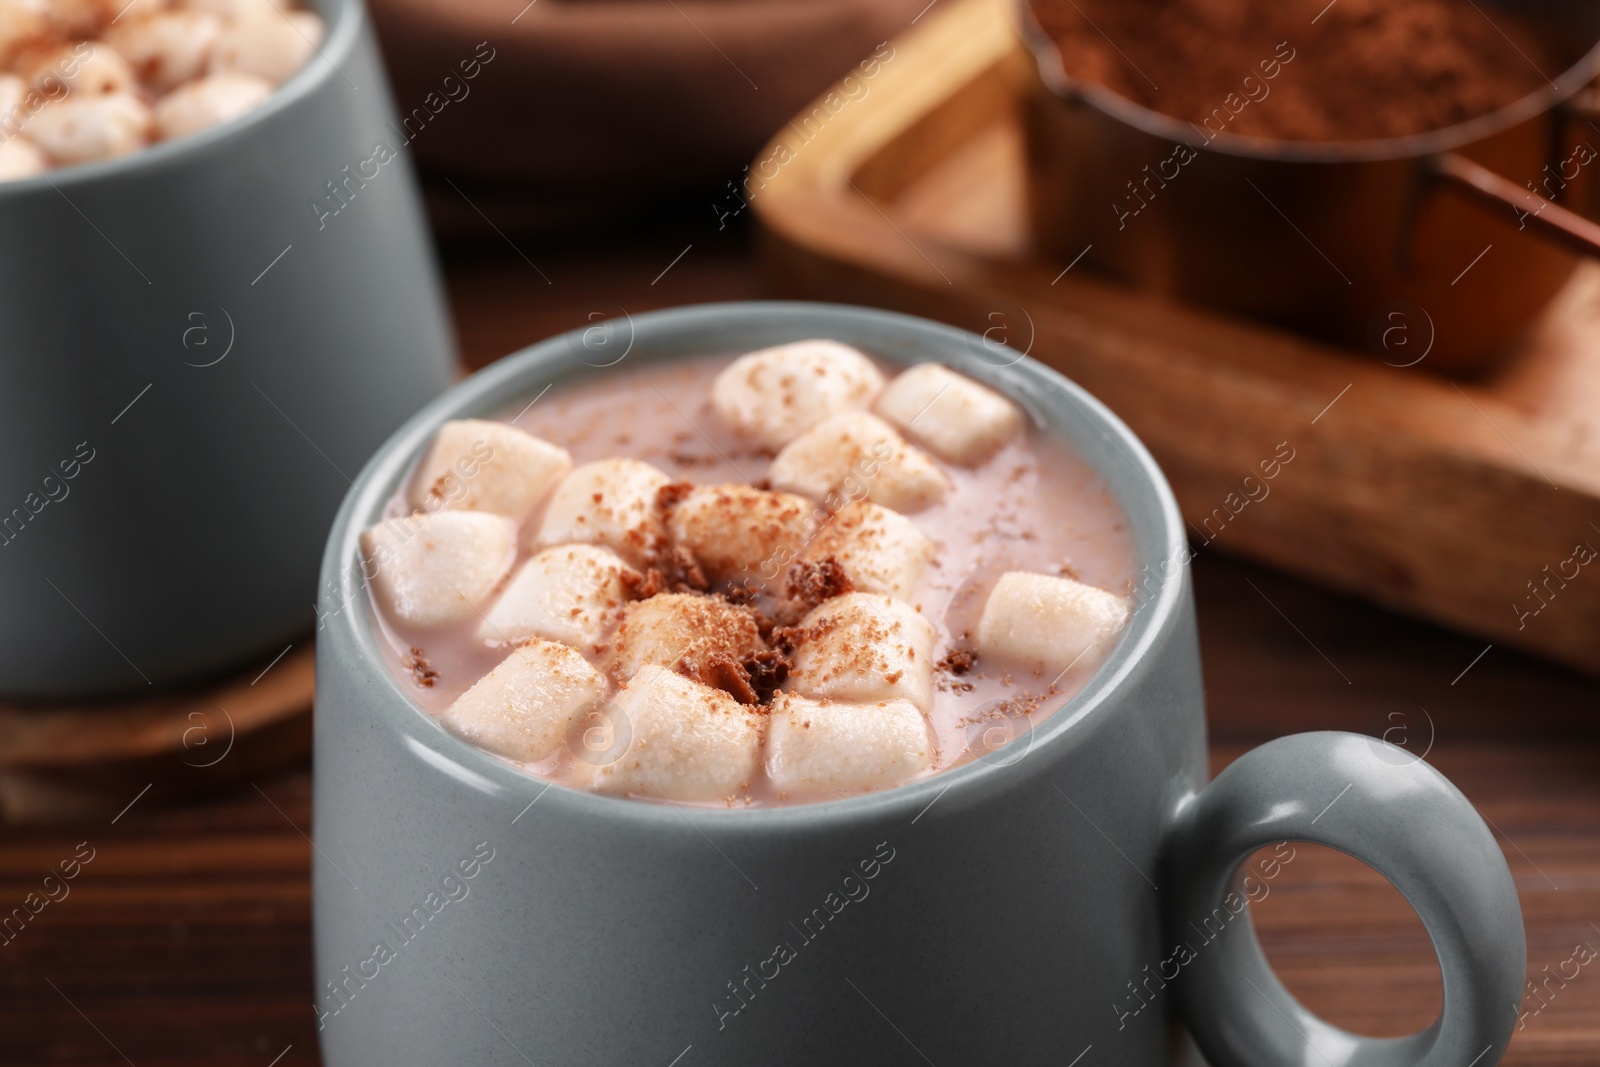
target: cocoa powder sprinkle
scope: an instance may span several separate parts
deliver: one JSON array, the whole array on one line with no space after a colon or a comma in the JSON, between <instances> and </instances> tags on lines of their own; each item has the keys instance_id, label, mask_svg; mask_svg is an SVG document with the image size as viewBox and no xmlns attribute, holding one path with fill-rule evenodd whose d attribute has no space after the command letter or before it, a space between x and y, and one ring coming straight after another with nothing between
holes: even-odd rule
<instances>
[{"instance_id":1,"label":"cocoa powder sprinkle","mask_svg":"<svg viewBox=\"0 0 1600 1067\"><path fill-rule=\"evenodd\" d=\"M977 659L976 653L971 650L962 648L956 648L947 653L943 658L936 663L936 669L958 676L968 674L973 668Z\"/></svg>"},{"instance_id":2,"label":"cocoa powder sprinkle","mask_svg":"<svg viewBox=\"0 0 1600 1067\"><path fill-rule=\"evenodd\" d=\"M844 568L834 556L828 556L819 560L797 560L791 567L787 582L787 594L802 615L827 600L854 591L855 586Z\"/></svg>"},{"instance_id":3,"label":"cocoa powder sprinkle","mask_svg":"<svg viewBox=\"0 0 1600 1067\"><path fill-rule=\"evenodd\" d=\"M410 674L415 684L424 688L433 688L440 675L431 665L423 649L412 645L401 663Z\"/></svg>"},{"instance_id":4,"label":"cocoa powder sprinkle","mask_svg":"<svg viewBox=\"0 0 1600 1067\"><path fill-rule=\"evenodd\" d=\"M1493 6L1490 17L1468 0L1338 0L1312 21L1306 7L1277 0L1033 0L1032 9L1042 28L1056 42L1068 75L1099 84L1146 107L1198 125L1204 138L1227 133L1296 141L1345 141L1396 137L1445 128L1497 110L1542 87L1592 43L1592 38L1565 42L1557 27L1506 6Z\"/></svg>"}]
</instances>

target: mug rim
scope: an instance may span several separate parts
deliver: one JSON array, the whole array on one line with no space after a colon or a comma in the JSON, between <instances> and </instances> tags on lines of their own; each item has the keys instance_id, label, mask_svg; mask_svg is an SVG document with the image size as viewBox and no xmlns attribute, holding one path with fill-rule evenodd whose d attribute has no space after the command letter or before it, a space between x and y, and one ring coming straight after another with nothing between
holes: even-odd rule
<instances>
[{"instance_id":1,"label":"mug rim","mask_svg":"<svg viewBox=\"0 0 1600 1067\"><path fill-rule=\"evenodd\" d=\"M173 140L154 143L118 157L49 169L26 178L0 181L0 206L11 196L21 197L42 189L67 190L99 182L111 183L121 178L183 165L196 157L222 151L256 125L285 110L323 88L330 78L344 77L340 64L350 57L363 31L366 15L362 0L309 0L304 8L322 16L326 24L323 39L307 62L279 86L262 103L229 120ZM26 126L19 133L26 135Z\"/></svg>"},{"instance_id":2,"label":"mug rim","mask_svg":"<svg viewBox=\"0 0 1600 1067\"><path fill-rule=\"evenodd\" d=\"M672 827L692 812L695 825L714 826L718 832L758 834L887 817L918 815L946 794L985 793L1036 749L1067 748L1086 735L1092 721L1114 713L1118 697L1152 669L1153 652L1176 624L1187 590L1187 539L1177 502L1164 476L1143 443L1107 406L1064 375L1025 355L981 379L1027 409L1016 389L1023 384L1049 388L1063 394L1073 410L1060 420L1081 420L1136 468L1136 475L1120 474L1080 453L1080 458L1102 479L1127 520L1135 577L1162 566L1180 546L1186 551L1183 568L1176 576L1161 575L1156 593L1133 609L1124 635L1081 690L1029 731L1030 745L1015 761L976 759L893 787L853 796L757 808L726 808L598 794L534 774L454 735L407 694L385 662L361 574L359 534L375 521L444 421L460 418L490 418L537 389L546 376L563 384L590 377L597 368L560 368L598 321L520 349L464 379L430 402L393 434L364 466L347 493L332 526L321 566L319 618L329 618L318 634L318 674L335 669L360 678L361 701L410 753L470 789L531 807L534 800L567 805L577 816ZM648 333L672 351L649 359L651 366L716 354L715 340L675 348L670 343L747 322L758 327L779 316L798 325L791 340L826 336L852 343L853 325L892 327L909 342L902 353L892 353L864 344L869 353L901 367L932 360L969 374L974 365L952 357L976 344L995 352L997 345L971 332L907 314L857 306L804 301L742 301L689 305L625 317L632 330L630 345ZM1125 499L1141 494L1153 498L1160 528L1151 539L1139 537ZM1167 555L1157 559L1138 547L1146 539ZM330 618L324 609L331 596L339 601Z\"/></svg>"}]
</instances>

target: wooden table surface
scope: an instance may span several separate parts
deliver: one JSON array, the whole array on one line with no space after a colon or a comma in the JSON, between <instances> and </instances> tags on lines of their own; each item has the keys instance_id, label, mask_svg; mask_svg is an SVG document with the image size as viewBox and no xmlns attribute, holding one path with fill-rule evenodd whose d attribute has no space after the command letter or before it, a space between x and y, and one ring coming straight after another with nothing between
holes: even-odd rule
<instances>
[{"instance_id":1,"label":"wooden table surface","mask_svg":"<svg viewBox=\"0 0 1600 1067\"><path fill-rule=\"evenodd\" d=\"M1215 771L1257 742L1300 729L1342 728L1403 740L1452 778L1494 826L1519 890L1528 930L1528 972L1544 992L1530 998L1505 1064L1600 1064L1600 966L1569 963L1579 945L1600 946L1600 683L1509 651L1412 621L1205 550L1194 562ZM19 906L63 860L92 855L54 900L0 945L0 1064L285 1066L317 1063L310 944L310 775L303 768L181 806L163 807L146 798L78 825L0 829L0 914ZM503 243L447 256L446 268L464 356L474 367L599 314L764 295L745 233L719 229L710 210L665 224L553 246ZM1338 1025L1378 1035L1398 1035L1430 1023L1442 1002L1438 973L1422 926L1400 896L1370 869L1340 854L1304 845L1255 914L1263 942L1287 984L1307 1005Z\"/></svg>"}]
</instances>

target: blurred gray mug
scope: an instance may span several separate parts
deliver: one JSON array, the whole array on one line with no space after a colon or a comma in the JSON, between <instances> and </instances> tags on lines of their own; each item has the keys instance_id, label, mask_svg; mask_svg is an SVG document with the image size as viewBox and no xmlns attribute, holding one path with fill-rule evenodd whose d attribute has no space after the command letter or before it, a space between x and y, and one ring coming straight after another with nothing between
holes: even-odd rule
<instances>
[{"instance_id":1,"label":"blurred gray mug","mask_svg":"<svg viewBox=\"0 0 1600 1067\"><path fill-rule=\"evenodd\" d=\"M317 559L333 514L365 457L412 411L450 384L454 345L406 144L424 128L397 120L366 11L359 0L315 0L327 30L318 52L264 104L234 121L117 159L0 184L0 605L0 697L59 698L138 692L263 660L313 626Z\"/></svg>"}]
</instances>

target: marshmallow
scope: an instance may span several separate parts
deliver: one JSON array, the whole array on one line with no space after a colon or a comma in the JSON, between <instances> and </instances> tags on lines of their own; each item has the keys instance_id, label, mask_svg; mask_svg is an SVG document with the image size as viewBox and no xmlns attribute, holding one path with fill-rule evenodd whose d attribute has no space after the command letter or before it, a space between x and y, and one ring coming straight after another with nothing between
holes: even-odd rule
<instances>
[{"instance_id":1,"label":"marshmallow","mask_svg":"<svg viewBox=\"0 0 1600 1067\"><path fill-rule=\"evenodd\" d=\"M713 582L729 582L754 588L779 580L789 562L801 551L809 536L814 506L803 497L731 484L695 487L672 510L669 524L670 536L699 562Z\"/></svg>"},{"instance_id":2,"label":"marshmallow","mask_svg":"<svg viewBox=\"0 0 1600 1067\"><path fill-rule=\"evenodd\" d=\"M923 715L909 700L894 700L864 705L813 700L784 692L774 700L769 718L764 768L775 791L788 796L835 795L869 791L897 785L930 769L934 751Z\"/></svg>"},{"instance_id":3,"label":"marshmallow","mask_svg":"<svg viewBox=\"0 0 1600 1067\"><path fill-rule=\"evenodd\" d=\"M919 511L938 501L950 486L948 478L927 455L908 443L888 423L866 412L850 411L828 417L783 448L771 463L768 474L772 486L820 500L836 490L850 499L865 498L904 513Z\"/></svg>"},{"instance_id":4,"label":"marshmallow","mask_svg":"<svg viewBox=\"0 0 1600 1067\"><path fill-rule=\"evenodd\" d=\"M121 157L158 140L171 140L225 122L263 103L273 88L305 64L325 35L323 20L314 12L294 10L286 0L215 0L0 0L0 81L0 143L10 143L26 127L27 142L0 151L0 180L38 173L42 162L45 169Z\"/></svg>"},{"instance_id":5,"label":"marshmallow","mask_svg":"<svg viewBox=\"0 0 1600 1067\"><path fill-rule=\"evenodd\" d=\"M411 483L409 501L412 507L426 511L458 510L491 512L521 522L571 468L571 457L565 450L507 424L481 420L457 420L444 423Z\"/></svg>"},{"instance_id":6,"label":"marshmallow","mask_svg":"<svg viewBox=\"0 0 1600 1067\"><path fill-rule=\"evenodd\" d=\"M174 90L156 103L153 111L157 137L162 140L170 140L191 134L240 116L263 102L273 91L272 85L263 79L246 74L217 74L197 79Z\"/></svg>"},{"instance_id":7,"label":"marshmallow","mask_svg":"<svg viewBox=\"0 0 1600 1067\"><path fill-rule=\"evenodd\" d=\"M939 364L925 363L904 371L890 382L875 404L876 412L914 441L946 461L964 466L976 466L988 458L1017 433L1023 423L1019 408L1003 396Z\"/></svg>"},{"instance_id":8,"label":"marshmallow","mask_svg":"<svg viewBox=\"0 0 1600 1067\"><path fill-rule=\"evenodd\" d=\"M40 54L32 66L32 81L34 88L47 95L59 95L59 89L52 90L53 83L58 82L72 95L98 95L114 93L130 93L136 89L136 79L132 68L115 47L105 41L91 41L65 46Z\"/></svg>"},{"instance_id":9,"label":"marshmallow","mask_svg":"<svg viewBox=\"0 0 1600 1067\"><path fill-rule=\"evenodd\" d=\"M716 684L718 670L745 662L766 649L752 611L717 598L687 594L664 593L627 605L606 655L606 664L618 679L626 680L642 672L650 664L677 670L711 684Z\"/></svg>"},{"instance_id":10,"label":"marshmallow","mask_svg":"<svg viewBox=\"0 0 1600 1067\"><path fill-rule=\"evenodd\" d=\"M559 751L579 716L603 700L608 689L604 677L575 650L554 642L534 640L520 647L462 694L442 716L442 724L461 738L509 759L532 762L546 759Z\"/></svg>"},{"instance_id":11,"label":"marshmallow","mask_svg":"<svg viewBox=\"0 0 1600 1067\"><path fill-rule=\"evenodd\" d=\"M63 0L44 0L39 6L45 9L56 36L79 40L92 37L100 27L117 16L127 0ZM139 0L141 4L148 5L157 0Z\"/></svg>"},{"instance_id":12,"label":"marshmallow","mask_svg":"<svg viewBox=\"0 0 1600 1067\"><path fill-rule=\"evenodd\" d=\"M717 375L712 388L712 405L722 422L737 434L760 447L778 449L821 420L842 410L865 408L883 386L883 376L866 356L849 346L831 340L807 340L759 350L740 357Z\"/></svg>"},{"instance_id":13,"label":"marshmallow","mask_svg":"<svg viewBox=\"0 0 1600 1067\"><path fill-rule=\"evenodd\" d=\"M130 18L138 18L167 9L173 5L170 0L68 0L94 12L93 19L95 26L118 25ZM50 0L54 3L61 4L63 0Z\"/></svg>"},{"instance_id":14,"label":"marshmallow","mask_svg":"<svg viewBox=\"0 0 1600 1067\"><path fill-rule=\"evenodd\" d=\"M472 512L441 512L388 520L362 532L362 549L374 589L392 618L420 627L434 628L459 622L477 615L511 567L515 556L516 526L503 516Z\"/></svg>"},{"instance_id":15,"label":"marshmallow","mask_svg":"<svg viewBox=\"0 0 1600 1067\"><path fill-rule=\"evenodd\" d=\"M910 606L888 596L851 592L824 602L801 620L801 635L785 689L810 697L863 702L906 699L925 713L932 703L934 627Z\"/></svg>"},{"instance_id":16,"label":"marshmallow","mask_svg":"<svg viewBox=\"0 0 1600 1067\"><path fill-rule=\"evenodd\" d=\"M0 181L28 177L45 171L48 167L48 161L42 151L25 137L17 136L0 143Z\"/></svg>"},{"instance_id":17,"label":"marshmallow","mask_svg":"<svg viewBox=\"0 0 1600 1067\"><path fill-rule=\"evenodd\" d=\"M24 101L30 90L27 84L19 77L13 74L0 73L0 138L9 138L19 132L27 117ZM0 5L4 4L5 0L0 0Z\"/></svg>"},{"instance_id":18,"label":"marshmallow","mask_svg":"<svg viewBox=\"0 0 1600 1067\"><path fill-rule=\"evenodd\" d=\"M593 788L603 792L674 801L728 801L747 791L759 770L758 752L764 717L722 692L658 666L647 666L625 686L607 709L615 736L613 749L594 758Z\"/></svg>"},{"instance_id":19,"label":"marshmallow","mask_svg":"<svg viewBox=\"0 0 1600 1067\"><path fill-rule=\"evenodd\" d=\"M816 564L831 558L839 564L855 590L909 600L920 575L934 554L934 545L911 520L882 506L858 500L840 509L806 546L790 579L807 563Z\"/></svg>"},{"instance_id":20,"label":"marshmallow","mask_svg":"<svg viewBox=\"0 0 1600 1067\"><path fill-rule=\"evenodd\" d=\"M274 84L282 83L302 67L314 53L322 38L324 24L316 14L300 11L247 13L224 28L212 50L209 65L212 73L231 72L257 75Z\"/></svg>"},{"instance_id":21,"label":"marshmallow","mask_svg":"<svg viewBox=\"0 0 1600 1067\"><path fill-rule=\"evenodd\" d=\"M614 458L584 464L572 470L557 487L543 517L537 539L540 544L579 542L600 544L610 548L636 566L645 563L656 551L663 531L661 513L657 505L658 491L672 479L650 464L630 458Z\"/></svg>"},{"instance_id":22,"label":"marshmallow","mask_svg":"<svg viewBox=\"0 0 1600 1067\"><path fill-rule=\"evenodd\" d=\"M0 0L0 62L9 61L14 54L51 36L51 21L48 0Z\"/></svg>"},{"instance_id":23,"label":"marshmallow","mask_svg":"<svg viewBox=\"0 0 1600 1067\"><path fill-rule=\"evenodd\" d=\"M288 8L288 2L279 3L274 0L177 0L175 6L184 9L209 13L230 20L234 20L273 15L277 12Z\"/></svg>"},{"instance_id":24,"label":"marshmallow","mask_svg":"<svg viewBox=\"0 0 1600 1067\"><path fill-rule=\"evenodd\" d=\"M193 11L156 11L144 15L126 16L106 29L106 39L127 61L141 79L157 90L171 90L200 76L203 71L210 51L220 36L223 24L217 15Z\"/></svg>"},{"instance_id":25,"label":"marshmallow","mask_svg":"<svg viewBox=\"0 0 1600 1067\"><path fill-rule=\"evenodd\" d=\"M101 95L74 95L51 103L38 112L27 125L27 135L57 164L70 165L126 155L142 147L146 142L152 123L150 110L133 95L122 93L108 93Z\"/></svg>"},{"instance_id":26,"label":"marshmallow","mask_svg":"<svg viewBox=\"0 0 1600 1067\"><path fill-rule=\"evenodd\" d=\"M1063 671L1086 656L1095 664L1114 642L1128 615L1127 599L1068 578L1022 572L1003 573L986 601L978 626L976 645L981 656L1001 658L1050 672Z\"/></svg>"},{"instance_id":27,"label":"marshmallow","mask_svg":"<svg viewBox=\"0 0 1600 1067\"><path fill-rule=\"evenodd\" d=\"M491 643L515 644L532 637L562 642L588 652L620 614L627 599L626 586L629 580L638 580L639 574L608 550L590 545L576 544L547 549L534 555L514 574L503 593L486 614L476 633L479 640Z\"/></svg>"}]
</instances>

